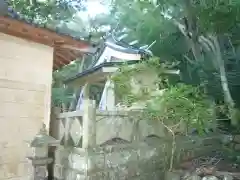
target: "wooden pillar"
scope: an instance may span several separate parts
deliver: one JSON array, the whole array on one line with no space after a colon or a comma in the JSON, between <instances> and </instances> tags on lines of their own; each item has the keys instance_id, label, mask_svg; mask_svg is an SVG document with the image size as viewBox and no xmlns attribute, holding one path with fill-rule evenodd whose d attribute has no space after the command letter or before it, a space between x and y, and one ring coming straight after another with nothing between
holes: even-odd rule
<instances>
[{"instance_id":1,"label":"wooden pillar","mask_svg":"<svg viewBox=\"0 0 240 180\"><path fill-rule=\"evenodd\" d=\"M94 100L86 99L84 99L83 104L83 137L82 148L86 148L87 149L88 147L92 147L96 145L96 104Z\"/></svg>"}]
</instances>

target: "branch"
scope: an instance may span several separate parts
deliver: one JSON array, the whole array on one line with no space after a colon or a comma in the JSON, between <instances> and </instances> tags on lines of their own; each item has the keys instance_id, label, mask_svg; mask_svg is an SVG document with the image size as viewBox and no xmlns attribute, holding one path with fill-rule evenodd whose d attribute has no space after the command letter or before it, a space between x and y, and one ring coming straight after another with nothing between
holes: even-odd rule
<instances>
[{"instance_id":1,"label":"branch","mask_svg":"<svg viewBox=\"0 0 240 180\"><path fill-rule=\"evenodd\" d=\"M217 51L215 45L214 46L214 42L210 41L212 40L211 36L212 38L212 35L209 35L209 39L203 36L199 36L199 38L200 42L205 43L210 47L212 52L216 52Z\"/></svg>"},{"instance_id":2,"label":"branch","mask_svg":"<svg viewBox=\"0 0 240 180\"><path fill-rule=\"evenodd\" d=\"M176 148L176 140L175 133L171 128L166 125L165 125L163 121L161 121L163 126L172 134L172 139L173 137L172 144L172 149L171 154L170 165L169 170L170 172L173 168L174 157ZM176 125L179 126L179 124Z\"/></svg>"},{"instance_id":3,"label":"branch","mask_svg":"<svg viewBox=\"0 0 240 180\"><path fill-rule=\"evenodd\" d=\"M172 19L174 25L176 25L182 34L187 37L186 27L175 19ZM190 34L191 36L191 33Z\"/></svg>"},{"instance_id":4,"label":"branch","mask_svg":"<svg viewBox=\"0 0 240 180\"><path fill-rule=\"evenodd\" d=\"M206 50L215 52L216 50L214 46L214 43L210 40L207 38L201 35L201 36L198 37L198 41ZM187 33L186 31L186 27L175 19L171 19L173 20L173 24L175 24L183 35L189 39L188 35L190 35L192 38L192 34L191 32Z\"/></svg>"},{"instance_id":5,"label":"branch","mask_svg":"<svg viewBox=\"0 0 240 180\"><path fill-rule=\"evenodd\" d=\"M184 55L184 58L188 60L189 63L194 64L194 61L189 58L188 56Z\"/></svg>"},{"instance_id":6,"label":"branch","mask_svg":"<svg viewBox=\"0 0 240 180\"><path fill-rule=\"evenodd\" d=\"M172 20L173 24L178 27L178 28L183 35L189 40L191 40L192 36L193 36L192 32L187 32L186 29L185 25L184 25L177 20L176 19L167 17L167 19ZM208 51L214 51L215 49L212 42L207 39L207 38L203 36L199 36L198 38L198 42ZM162 16L166 18L164 15L165 14L161 14Z\"/></svg>"},{"instance_id":7,"label":"branch","mask_svg":"<svg viewBox=\"0 0 240 180\"><path fill-rule=\"evenodd\" d=\"M229 36L227 36L230 44L231 45L234 56L236 56L236 51L234 46L233 45L231 40Z\"/></svg>"}]
</instances>

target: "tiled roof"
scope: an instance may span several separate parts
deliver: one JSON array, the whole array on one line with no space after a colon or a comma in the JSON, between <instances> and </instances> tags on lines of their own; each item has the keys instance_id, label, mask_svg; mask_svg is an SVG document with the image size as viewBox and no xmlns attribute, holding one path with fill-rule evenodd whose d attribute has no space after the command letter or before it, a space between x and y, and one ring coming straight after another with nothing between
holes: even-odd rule
<instances>
[{"instance_id":1,"label":"tiled roof","mask_svg":"<svg viewBox=\"0 0 240 180\"><path fill-rule=\"evenodd\" d=\"M76 50L72 50L63 46L66 45L78 49L92 47L91 43L82 39L73 37L68 34L62 33L56 29L57 30L52 30L41 25L30 22L23 18L17 13L10 8L6 12L0 5L0 32L3 33L21 38L49 46L54 47L54 56L53 60L54 62L53 69L55 70L60 68L66 65L75 60L83 55L82 51Z\"/></svg>"},{"instance_id":2,"label":"tiled roof","mask_svg":"<svg viewBox=\"0 0 240 180\"><path fill-rule=\"evenodd\" d=\"M68 34L64 32L62 32L61 28L57 27L56 26L53 30L51 27L51 29L45 24L40 24L36 23L33 21L31 21L25 18L18 13L14 11L11 7L8 7L8 12L7 16L16 20L21 21L30 25L41 28L45 28L56 33L60 35L64 35L69 36L75 39L76 40L83 40L89 37L80 37L74 36L70 34Z\"/></svg>"}]
</instances>

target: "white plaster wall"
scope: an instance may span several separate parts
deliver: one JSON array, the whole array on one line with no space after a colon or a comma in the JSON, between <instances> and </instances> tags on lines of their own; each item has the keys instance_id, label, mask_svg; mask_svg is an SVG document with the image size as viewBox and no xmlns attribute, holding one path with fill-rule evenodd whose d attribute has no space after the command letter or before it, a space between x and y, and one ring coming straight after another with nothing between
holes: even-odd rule
<instances>
[{"instance_id":1,"label":"white plaster wall","mask_svg":"<svg viewBox=\"0 0 240 180\"><path fill-rule=\"evenodd\" d=\"M31 42L18 38L1 33L0 34L0 125L1 123L0 130L1 134L0 139L0 162L1 166L0 171L0 179L27 179L30 173L31 165L26 162L26 156L29 149L25 141L32 139L39 130L43 121L47 125L49 124L51 87L52 77L53 55L53 48Z\"/></svg>"}]
</instances>

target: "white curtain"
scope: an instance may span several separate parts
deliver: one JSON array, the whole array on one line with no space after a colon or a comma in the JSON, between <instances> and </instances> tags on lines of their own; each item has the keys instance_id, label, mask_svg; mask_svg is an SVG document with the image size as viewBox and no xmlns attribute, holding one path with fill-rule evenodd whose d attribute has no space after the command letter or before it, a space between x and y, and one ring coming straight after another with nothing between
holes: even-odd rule
<instances>
[{"instance_id":1,"label":"white curtain","mask_svg":"<svg viewBox=\"0 0 240 180\"><path fill-rule=\"evenodd\" d=\"M80 92L79 98L77 103L76 110L82 110L83 106L82 107L83 100L83 96L84 88L82 88Z\"/></svg>"},{"instance_id":2,"label":"white curtain","mask_svg":"<svg viewBox=\"0 0 240 180\"><path fill-rule=\"evenodd\" d=\"M113 107L114 107L115 100L113 90L114 86L113 82L109 79L106 83L103 91L101 99L99 105L99 110L103 111L105 110L109 110Z\"/></svg>"}]
</instances>

